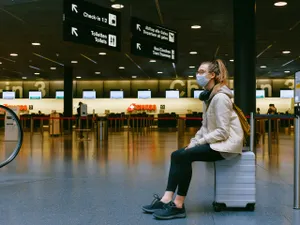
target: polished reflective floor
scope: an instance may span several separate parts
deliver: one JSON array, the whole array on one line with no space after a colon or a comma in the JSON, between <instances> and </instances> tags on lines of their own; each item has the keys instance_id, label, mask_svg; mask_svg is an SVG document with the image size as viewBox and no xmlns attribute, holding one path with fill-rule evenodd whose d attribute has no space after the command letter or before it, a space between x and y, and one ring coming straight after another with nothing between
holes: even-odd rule
<instances>
[{"instance_id":1,"label":"polished reflective floor","mask_svg":"<svg viewBox=\"0 0 300 225\"><path fill-rule=\"evenodd\" d=\"M214 212L212 207L214 178L213 167L211 163L204 163L198 162L193 164L193 177L186 202L187 218L168 221L157 221L150 215L142 213L141 209L142 205L151 203L153 194L157 193L161 195L165 189L169 165L170 153L180 147L186 145L195 131L187 132L183 138L178 139L177 132L169 131L157 131L134 133L125 131L110 133L107 143L101 143L96 141L93 134L89 135L88 139L78 140L75 133L71 136L50 137L46 134L34 133L32 136L26 132L22 149L15 161L0 170L0 224L15 225L70 225L103 225L167 224L178 225L255 225L300 225L300 212L293 209L293 135L280 135L279 144L273 143L271 152L268 151L267 138L265 144L259 144L257 151L257 203L255 212L237 211Z\"/></svg>"}]
</instances>

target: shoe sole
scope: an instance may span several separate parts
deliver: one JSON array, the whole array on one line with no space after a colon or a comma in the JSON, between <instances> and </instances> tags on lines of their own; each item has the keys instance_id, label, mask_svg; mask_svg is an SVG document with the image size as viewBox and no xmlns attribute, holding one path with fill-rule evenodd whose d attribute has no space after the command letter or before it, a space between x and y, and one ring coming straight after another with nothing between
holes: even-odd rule
<instances>
[{"instance_id":1,"label":"shoe sole","mask_svg":"<svg viewBox=\"0 0 300 225\"><path fill-rule=\"evenodd\" d=\"M143 207L142 206L142 210L146 213L151 214L155 212L156 210L160 210L158 209L154 209L150 210Z\"/></svg>"},{"instance_id":2,"label":"shoe sole","mask_svg":"<svg viewBox=\"0 0 300 225\"><path fill-rule=\"evenodd\" d=\"M169 216L168 217L160 216L153 214L154 218L157 219L162 220L166 220L178 218L184 218L187 216L185 215L187 214L183 213L181 214L180 214Z\"/></svg>"}]
</instances>

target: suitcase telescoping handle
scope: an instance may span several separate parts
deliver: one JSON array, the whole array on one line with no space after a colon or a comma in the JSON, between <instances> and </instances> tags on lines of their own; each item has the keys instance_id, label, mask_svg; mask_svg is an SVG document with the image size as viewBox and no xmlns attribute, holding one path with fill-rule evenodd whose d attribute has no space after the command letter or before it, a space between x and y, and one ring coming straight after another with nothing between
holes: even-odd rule
<instances>
[{"instance_id":1,"label":"suitcase telescoping handle","mask_svg":"<svg viewBox=\"0 0 300 225\"><path fill-rule=\"evenodd\" d=\"M254 114L252 111L250 114L250 151L253 152L254 150L254 135L255 131L254 126Z\"/></svg>"}]
</instances>

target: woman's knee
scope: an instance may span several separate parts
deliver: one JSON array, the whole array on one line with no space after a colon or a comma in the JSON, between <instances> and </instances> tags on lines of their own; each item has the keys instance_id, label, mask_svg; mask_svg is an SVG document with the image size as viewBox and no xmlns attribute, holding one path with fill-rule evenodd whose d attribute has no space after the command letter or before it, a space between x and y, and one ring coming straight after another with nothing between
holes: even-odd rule
<instances>
[{"instance_id":1,"label":"woman's knee","mask_svg":"<svg viewBox=\"0 0 300 225\"><path fill-rule=\"evenodd\" d=\"M171 161L175 161L176 162L181 161L185 159L185 155L186 155L185 149L180 149L178 150L177 150L173 152L172 151L171 157Z\"/></svg>"}]
</instances>

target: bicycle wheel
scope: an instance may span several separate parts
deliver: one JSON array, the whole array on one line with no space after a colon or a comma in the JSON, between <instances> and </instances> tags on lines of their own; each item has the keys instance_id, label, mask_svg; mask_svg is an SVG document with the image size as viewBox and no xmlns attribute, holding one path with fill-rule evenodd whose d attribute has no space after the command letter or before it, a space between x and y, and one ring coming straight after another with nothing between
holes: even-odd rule
<instances>
[{"instance_id":1,"label":"bicycle wheel","mask_svg":"<svg viewBox=\"0 0 300 225\"><path fill-rule=\"evenodd\" d=\"M17 108L13 108L11 109L2 105L0 105L0 168L1 168L5 166L15 159L15 158L18 154L21 148L23 141L23 132L20 121L17 115L13 110L17 110Z\"/></svg>"}]
</instances>

